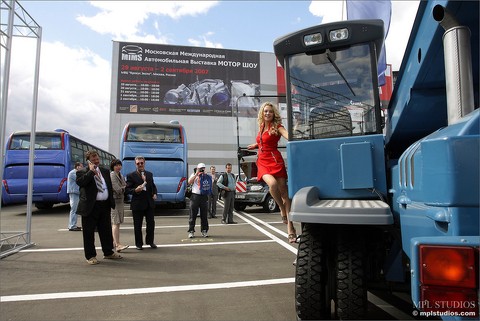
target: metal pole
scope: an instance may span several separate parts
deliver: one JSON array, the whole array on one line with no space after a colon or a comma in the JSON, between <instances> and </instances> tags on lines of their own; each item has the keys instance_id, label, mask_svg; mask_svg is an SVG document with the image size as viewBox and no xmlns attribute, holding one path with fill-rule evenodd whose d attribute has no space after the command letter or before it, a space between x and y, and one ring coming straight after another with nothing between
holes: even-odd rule
<instances>
[{"instance_id":1,"label":"metal pole","mask_svg":"<svg viewBox=\"0 0 480 321\"><path fill-rule=\"evenodd\" d=\"M237 151L238 151L240 146L239 133L239 109L238 102L240 98L245 97L245 93L244 92L243 96L238 97L236 101L236 119L237 137ZM240 169L241 171L240 161L237 156L238 174L239 180L241 180Z\"/></svg>"},{"instance_id":2,"label":"metal pole","mask_svg":"<svg viewBox=\"0 0 480 321\"><path fill-rule=\"evenodd\" d=\"M37 42L36 59L34 80L33 93L32 117L30 141L29 160L28 182L27 199L27 224L26 228L27 234L27 243L31 243L31 223L32 209L34 166L35 137L36 133L36 119L37 113L38 91L40 64L41 41L42 35L42 29L43 28L39 27L38 32Z\"/></svg>"},{"instance_id":3,"label":"metal pole","mask_svg":"<svg viewBox=\"0 0 480 321\"><path fill-rule=\"evenodd\" d=\"M8 25L7 29L5 55L4 69L3 80L3 84L1 94L1 119L0 142L0 181L4 182L3 181L4 165L5 132L7 111L8 93L8 89L10 70L11 53L13 32L15 1L13 0L9 2L11 8L9 12ZM1 201L0 203L0 210L1 208Z\"/></svg>"}]
</instances>

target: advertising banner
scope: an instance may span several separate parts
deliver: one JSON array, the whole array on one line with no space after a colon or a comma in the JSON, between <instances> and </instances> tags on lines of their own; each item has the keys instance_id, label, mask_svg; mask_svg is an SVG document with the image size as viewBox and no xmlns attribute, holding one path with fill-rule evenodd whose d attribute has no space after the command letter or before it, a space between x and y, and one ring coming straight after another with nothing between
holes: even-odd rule
<instances>
[{"instance_id":1,"label":"advertising banner","mask_svg":"<svg viewBox=\"0 0 480 321\"><path fill-rule=\"evenodd\" d=\"M195 47L119 42L119 61L117 81L117 113L160 114L167 114L209 116L231 116L238 106L240 116L256 117L256 111L260 103L258 99L246 97L238 100L238 97L260 95L260 53L256 52Z\"/></svg>"}]
</instances>

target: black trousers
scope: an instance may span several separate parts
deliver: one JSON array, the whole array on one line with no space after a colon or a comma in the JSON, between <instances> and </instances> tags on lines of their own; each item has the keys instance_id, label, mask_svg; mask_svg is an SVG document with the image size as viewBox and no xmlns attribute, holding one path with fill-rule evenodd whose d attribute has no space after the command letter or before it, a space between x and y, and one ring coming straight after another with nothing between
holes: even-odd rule
<instances>
[{"instance_id":1,"label":"black trousers","mask_svg":"<svg viewBox=\"0 0 480 321\"><path fill-rule=\"evenodd\" d=\"M189 228L188 232L195 232L196 217L200 209L201 227L201 231L206 233L209 229L208 218L207 219L208 211L208 195L201 195L192 193L190 200L190 209L189 224Z\"/></svg>"},{"instance_id":2,"label":"black trousers","mask_svg":"<svg viewBox=\"0 0 480 321\"><path fill-rule=\"evenodd\" d=\"M134 229L135 243L136 247L142 247L143 245L142 226L143 222L143 218L145 217L146 225L146 230L145 243L149 245L154 243L154 234L155 226L154 213L154 209L150 207L144 210L132 210L133 221L134 225Z\"/></svg>"},{"instance_id":3,"label":"black trousers","mask_svg":"<svg viewBox=\"0 0 480 321\"><path fill-rule=\"evenodd\" d=\"M88 216L82 216L82 224L83 240L85 257L87 260L97 256L95 245L95 229L97 229L102 249L105 257L114 253L113 248L113 240L111 223L110 202L108 201L96 201L92 211Z\"/></svg>"}]
</instances>

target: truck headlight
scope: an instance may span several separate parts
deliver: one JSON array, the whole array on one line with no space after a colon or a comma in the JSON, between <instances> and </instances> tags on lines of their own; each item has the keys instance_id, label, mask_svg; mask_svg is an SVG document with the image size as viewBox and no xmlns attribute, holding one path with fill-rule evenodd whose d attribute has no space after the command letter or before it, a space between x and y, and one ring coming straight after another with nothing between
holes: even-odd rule
<instances>
[{"instance_id":1,"label":"truck headlight","mask_svg":"<svg viewBox=\"0 0 480 321\"><path fill-rule=\"evenodd\" d=\"M343 29L338 29L330 31L329 34L329 38L331 42L333 42L348 39L349 35L348 29L346 28L341 28Z\"/></svg>"},{"instance_id":2,"label":"truck headlight","mask_svg":"<svg viewBox=\"0 0 480 321\"><path fill-rule=\"evenodd\" d=\"M304 37L304 42L305 46L310 46L320 44L323 42L323 38L321 33L316 33L312 34L306 35Z\"/></svg>"}]
</instances>

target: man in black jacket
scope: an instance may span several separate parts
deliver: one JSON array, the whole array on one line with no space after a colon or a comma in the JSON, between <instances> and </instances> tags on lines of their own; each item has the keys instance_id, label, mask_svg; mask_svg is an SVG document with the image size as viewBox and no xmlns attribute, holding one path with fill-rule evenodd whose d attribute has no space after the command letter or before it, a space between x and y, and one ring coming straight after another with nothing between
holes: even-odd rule
<instances>
[{"instance_id":1,"label":"man in black jacket","mask_svg":"<svg viewBox=\"0 0 480 321\"><path fill-rule=\"evenodd\" d=\"M154 234L155 226L154 215L155 201L157 197L157 190L153 180L153 174L150 172L145 170L145 160L143 156L136 156L135 159L136 170L128 174L127 175L127 183L125 193L128 194L132 194L132 197L130 207L132 212L134 227L135 242L137 250L143 250L143 242L142 231L143 217L145 217L146 225L146 232L145 243L149 245L152 248L157 248L157 246L154 242Z\"/></svg>"},{"instance_id":2,"label":"man in black jacket","mask_svg":"<svg viewBox=\"0 0 480 321\"><path fill-rule=\"evenodd\" d=\"M76 172L76 182L80 189L80 198L77 210L77 214L82 215L83 238L85 258L88 264L99 264L96 258L95 241L95 229L97 229L105 259L120 259L123 257L113 251L113 242L111 222L110 209L115 207L112 184L109 170L99 167L100 159L97 151L92 150L86 152L86 158L88 166Z\"/></svg>"}]
</instances>

